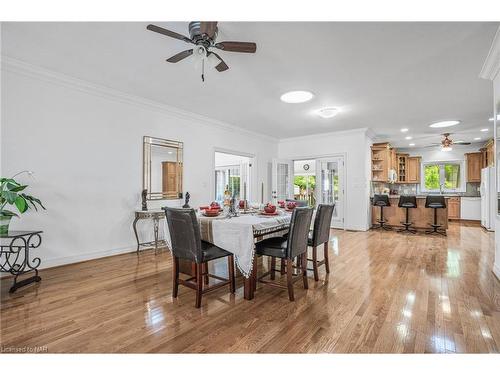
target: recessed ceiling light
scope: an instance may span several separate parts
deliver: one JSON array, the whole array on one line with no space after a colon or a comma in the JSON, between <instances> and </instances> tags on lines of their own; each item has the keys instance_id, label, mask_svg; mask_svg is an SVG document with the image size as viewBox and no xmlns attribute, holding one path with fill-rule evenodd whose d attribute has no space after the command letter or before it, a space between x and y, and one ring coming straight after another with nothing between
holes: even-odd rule
<instances>
[{"instance_id":1,"label":"recessed ceiling light","mask_svg":"<svg viewBox=\"0 0 500 375\"><path fill-rule=\"evenodd\" d=\"M168 154L173 154L173 151L168 151Z\"/></svg>"},{"instance_id":2,"label":"recessed ceiling light","mask_svg":"<svg viewBox=\"0 0 500 375\"><path fill-rule=\"evenodd\" d=\"M434 128L440 128L454 126L459 124L461 122L457 120L448 120L446 121L442 121L431 124L429 127Z\"/></svg>"},{"instance_id":3,"label":"recessed ceiling light","mask_svg":"<svg viewBox=\"0 0 500 375\"><path fill-rule=\"evenodd\" d=\"M292 91L285 93L280 97L281 101L285 102L286 103L301 103L306 102L310 100L314 97L314 94L308 91L305 91L300 90L296 91Z\"/></svg>"},{"instance_id":4,"label":"recessed ceiling light","mask_svg":"<svg viewBox=\"0 0 500 375\"><path fill-rule=\"evenodd\" d=\"M399 130L404 133L404 132L408 132L409 129L407 128L403 128Z\"/></svg>"},{"instance_id":5,"label":"recessed ceiling light","mask_svg":"<svg viewBox=\"0 0 500 375\"><path fill-rule=\"evenodd\" d=\"M490 117L488 121L493 122L494 121L494 117ZM498 114L497 117L497 121L500 121L500 114Z\"/></svg>"},{"instance_id":6,"label":"recessed ceiling light","mask_svg":"<svg viewBox=\"0 0 500 375\"><path fill-rule=\"evenodd\" d=\"M481 138L480 137L476 137L476 138L473 139L475 140L481 140Z\"/></svg>"},{"instance_id":7,"label":"recessed ceiling light","mask_svg":"<svg viewBox=\"0 0 500 375\"><path fill-rule=\"evenodd\" d=\"M405 138L406 140L410 140L413 138L410 136L406 136Z\"/></svg>"},{"instance_id":8,"label":"recessed ceiling light","mask_svg":"<svg viewBox=\"0 0 500 375\"><path fill-rule=\"evenodd\" d=\"M326 107L328 108L323 108L317 111L317 113L320 117L325 118L331 118L336 116L339 112L340 111L336 108L332 107Z\"/></svg>"},{"instance_id":9,"label":"recessed ceiling light","mask_svg":"<svg viewBox=\"0 0 500 375\"><path fill-rule=\"evenodd\" d=\"M410 143L409 146L415 146L415 143Z\"/></svg>"},{"instance_id":10,"label":"recessed ceiling light","mask_svg":"<svg viewBox=\"0 0 500 375\"><path fill-rule=\"evenodd\" d=\"M483 128L485 129L481 129L481 132L486 132L490 130L487 128Z\"/></svg>"}]
</instances>

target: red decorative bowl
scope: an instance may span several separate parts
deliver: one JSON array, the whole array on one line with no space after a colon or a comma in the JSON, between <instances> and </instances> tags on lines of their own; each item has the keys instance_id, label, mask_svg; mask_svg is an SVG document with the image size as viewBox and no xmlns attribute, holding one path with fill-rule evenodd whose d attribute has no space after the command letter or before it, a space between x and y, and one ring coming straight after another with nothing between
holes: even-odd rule
<instances>
[{"instance_id":1,"label":"red decorative bowl","mask_svg":"<svg viewBox=\"0 0 500 375\"><path fill-rule=\"evenodd\" d=\"M287 209L292 210L295 208L296 208L296 203L294 202L288 202L286 205Z\"/></svg>"},{"instance_id":2,"label":"red decorative bowl","mask_svg":"<svg viewBox=\"0 0 500 375\"><path fill-rule=\"evenodd\" d=\"M209 209L211 208L208 206L201 206L198 208L202 211Z\"/></svg>"},{"instance_id":3,"label":"red decorative bowl","mask_svg":"<svg viewBox=\"0 0 500 375\"><path fill-rule=\"evenodd\" d=\"M213 217L218 216L220 212L221 211L217 208L218 209L207 209L204 211L204 215L206 216Z\"/></svg>"},{"instance_id":4,"label":"red decorative bowl","mask_svg":"<svg viewBox=\"0 0 500 375\"><path fill-rule=\"evenodd\" d=\"M272 205L268 205L264 207L264 211L269 214L276 212L276 206Z\"/></svg>"}]
</instances>

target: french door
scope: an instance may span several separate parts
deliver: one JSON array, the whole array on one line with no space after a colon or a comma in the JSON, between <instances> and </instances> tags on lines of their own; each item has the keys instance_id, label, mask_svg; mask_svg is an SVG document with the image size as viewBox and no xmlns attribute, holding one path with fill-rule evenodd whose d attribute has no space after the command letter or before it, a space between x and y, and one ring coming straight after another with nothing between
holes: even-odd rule
<instances>
[{"instance_id":1,"label":"french door","mask_svg":"<svg viewBox=\"0 0 500 375\"><path fill-rule=\"evenodd\" d=\"M293 174L294 176L293 162L292 160L278 159L274 159L272 165L272 198L274 203L276 204L278 200L293 199Z\"/></svg>"},{"instance_id":2,"label":"french door","mask_svg":"<svg viewBox=\"0 0 500 375\"><path fill-rule=\"evenodd\" d=\"M344 156L339 156L337 157L333 157L318 159L316 161L316 200L317 204L336 204L332 218L331 227L344 229Z\"/></svg>"}]
</instances>

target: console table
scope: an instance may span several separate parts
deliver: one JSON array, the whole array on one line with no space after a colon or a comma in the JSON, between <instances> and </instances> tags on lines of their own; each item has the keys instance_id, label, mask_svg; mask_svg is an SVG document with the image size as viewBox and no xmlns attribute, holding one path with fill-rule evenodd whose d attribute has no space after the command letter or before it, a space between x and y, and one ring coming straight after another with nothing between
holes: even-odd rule
<instances>
[{"instance_id":1,"label":"console table","mask_svg":"<svg viewBox=\"0 0 500 375\"><path fill-rule=\"evenodd\" d=\"M9 240L0 244L0 271L9 273L14 276L14 282L8 293L13 293L19 288L28 284L41 281L41 277L38 274L38 268L41 262L40 258L34 258L30 261L30 250L39 247L42 241L41 236L42 231L10 231L6 234L0 234L0 240L4 239ZM35 272L35 275L23 280L18 281L18 277L29 272Z\"/></svg>"},{"instance_id":2,"label":"console table","mask_svg":"<svg viewBox=\"0 0 500 375\"><path fill-rule=\"evenodd\" d=\"M148 247L154 247L156 254L159 247L162 247L167 245L165 240L160 240L158 235L159 229L159 222L161 219L165 219L165 213L163 210L151 211L137 210L139 211L135 211L135 218L133 222L133 228L137 243L137 249L136 251L138 254L141 246ZM140 242L137 230L137 222L142 219L151 219L153 222L154 240L146 242Z\"/></svg>"}]
</instances>

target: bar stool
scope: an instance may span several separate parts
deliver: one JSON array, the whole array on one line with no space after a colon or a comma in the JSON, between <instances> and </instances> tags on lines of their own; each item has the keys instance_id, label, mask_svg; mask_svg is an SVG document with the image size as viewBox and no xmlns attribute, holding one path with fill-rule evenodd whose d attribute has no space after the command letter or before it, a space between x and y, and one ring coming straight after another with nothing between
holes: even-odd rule
<instances>
[{"instance_id":1,"label":"bar stool","mask_svg":"<svg viewBox=\"0 0 500 375\"><path fill-rule=\"evenodd\" d=\"M407 209L406 210L406 221L400 223L405 227L396 231L398 232L402 232L407 231L411 233L417 233L416 229L412 229L408 228L414 223L409 222L409 209L412 208L417 208L416 196L403 196L405 195L401 196L398 203L398 207Z\"/></svg>"},{"instance_id":2,"label":"bar stool","mask_svg":"<svg viewBox=\"0 0 500 375\"><path fill-rule=\"evenodd\" d=\"M445 236L447 235L445 230L439 230L439 228L443 226L437 223L437 209L446 208L445 198L443 196L433 195L427 195L426 200L425 207L434 209L434 222L429 225L433 228L424 232L427 234L440 234Z\"/></svg>"},{"instance_id":3,"label":"bar stool","mask_svg":"<svg viewBox=\"0 0 500 375\"><path fill-rule=\"evenodd\" d=\"M374 226L373 229L376 229L381 228L385 230L391 230L393 229L385 225L386 221L383 216L383 208L385 207L389 207L390 203L388 195L375 194L373 198L373 206L377 206L380 207L380 219L376 221L379 223L379 226Z\"/></svg>"}]
</instances>

